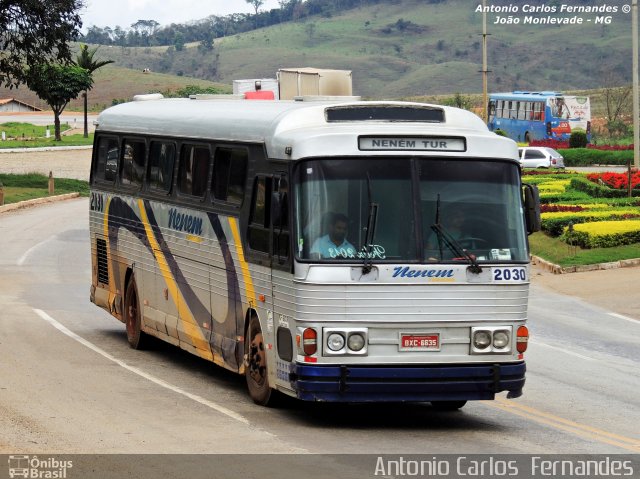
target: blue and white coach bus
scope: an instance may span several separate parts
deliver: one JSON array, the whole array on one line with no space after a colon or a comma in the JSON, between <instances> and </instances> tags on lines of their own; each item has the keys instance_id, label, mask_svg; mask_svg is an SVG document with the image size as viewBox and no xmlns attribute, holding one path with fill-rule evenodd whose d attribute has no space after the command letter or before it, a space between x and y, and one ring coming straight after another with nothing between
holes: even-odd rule
<instances>
[{"instance_id":1,"label":"blue and white coach bus","mask_svg":"<svg viewBox=\"0 0 640 479\"><path fill-rule=\"evenodd\" d=\"M317 101L238 101L197 99L145 99L108 108L98 117L91 173L90 224L92 263L91 301L125 323L130 346L140 349L152 335L246 377L249 394L257 404L267 404L280 393L309 401L361 402L380 401L425 401L444 409L457 409L468 400L493 399L496 392L520 397L525 380L526 327L530 273L527 234L540 228L537 190L522 187L516 143L490 132L477 115L455 108L403 102Z\"/></svg>"}]
</instances>

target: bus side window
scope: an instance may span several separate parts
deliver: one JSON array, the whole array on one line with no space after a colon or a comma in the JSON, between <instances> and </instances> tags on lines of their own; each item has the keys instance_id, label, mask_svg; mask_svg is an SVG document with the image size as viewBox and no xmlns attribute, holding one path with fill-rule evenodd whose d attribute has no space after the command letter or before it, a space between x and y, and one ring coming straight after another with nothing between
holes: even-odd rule
<instances>
[{"instance_id":1,"label":"bus side window","mask_svg":"<svg viewBox=\"0 0 640 479\"><path fill-rule=\"evenodd\" d=\"M125 139L123 146L122 163L120 178L121 184L126 186L140 188L142 184L144 173L146 150L145 142L140 140Z\"/></svg>"},{"instance_id":2,"label":"bus side window","mask_svg":"<svg viewBox=\"0 0 640 479\"><path fill-rule=\"evenodd\" d=\"M270 241L269 235L270 215L270 205L272 186L271 178L261 176L257 176L254 182L251 209L248 230L248 242L250 249L260 252L268 254L270 249L269 245Z\"/></svg>"},{"instance_id":3,"label":"bus side window","mask_svg":"<svg viewBox=\"0 0 640 479\"><path fill-rule=\"evenodd\" d=\"M496 103L495 101L491 101L489 102L488 113L489 119L491 120L495 117L496 113Z\"/></svg>"},{"instance_id":4,"label":"bus side window","mask_svg":"<svg viewBox=\"0 0 640 479\"><path fill-rule=\"evenodd\" d=\"M176 152L176 148L174 144L170 142L152 141L150 146L148 176L148 183L151 189L165 193L169 193L171 188Z\"/></svg>"},{"instance_id":5,"label":"bus side window","mask_svg":"<svg viewBox=\"0 0 640 479\"><path fill-rule=\"evenodd\" d=\"M214 170L211 188L214 199L228 203L235 206L241 206L243 200L246 181L246 174L248 159L248 153L246 149L242 148L217 148L214 157Z\"/></svg>"},{"instance_id":6,"label":"bus side window","mask_svg":"<svg viewBox=\"0 0 640 479\"><path fill-rule=\"evenodd\" d=\"M282 176L273 180L274 184L271 206L272 211L271 215L273 227L273 255L277 257L280 264L284 263L289 256L289 245L290 237L289 233L288 200L288 183L286 177Z\"/></svg>"},{"instance_id":7,"label":"bus side window","mask_svg":"<svg viewBox=\"0 0 640 479\"><path fill-rule=\"evenodd\" d=\"M103 137L99 139L95 170L94 171L95 179L102 181L112 182L116 179L119 154L119 146L117 138Z\"/></svg>"},{"instance_id":8,"label":"bus side window","mask_svg":"<svg viewBox=\"0 0 640 479\"><path fill-rule=\"evenodd\" d=\"M183 145L181 152L179 171L179 192L185 194L202 198L206 192L210 161L210 155L208 146L192 145Z\"/></svg>"}]
</instances>

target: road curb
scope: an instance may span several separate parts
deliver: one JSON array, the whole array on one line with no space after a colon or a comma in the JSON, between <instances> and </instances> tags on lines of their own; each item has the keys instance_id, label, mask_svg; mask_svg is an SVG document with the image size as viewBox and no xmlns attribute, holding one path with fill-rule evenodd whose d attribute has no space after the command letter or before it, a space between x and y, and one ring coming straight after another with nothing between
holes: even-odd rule
<instances>
[{"instance_id":1,"label":"road curb","mask_svg":"<svg viewBox=\"0 0 640 479\"><path fill-rule=\"evenodd\" d=\"M6 212L24 208L44 204L62 201L79 197L81 193L76 192L67 194L52 196L50 197L38 198L0 206L0 214Z\"/></svg>"},{"instance_id":2,"label":"road curb","mask_svg":"<svg viewBox=\"0 0 640 479\"><path fill-rule=\"evenodd\" d=\"M555 274L561 274L585 272L591 271L615 269L619 268L640 266L640 258L621 260L613 262L592 264L590 265L582 265L562 267L532 254L531 259L532 263L541 267L546 270Z\"/></svg>"},{"instance_id":3,"label":"road curb","mask_svg":"<svg viewBox=\"0 0 640 479\"><path fill-rule=\"evenodd\" d=\"M38 147L33 147L25 148L27 147L11 148L0 148L0 154L22 153L35 152L67 151L72 150L86 150L94 148L92 145L77 145L75 146L60 146Z\"/></svg>"}]
</instances>

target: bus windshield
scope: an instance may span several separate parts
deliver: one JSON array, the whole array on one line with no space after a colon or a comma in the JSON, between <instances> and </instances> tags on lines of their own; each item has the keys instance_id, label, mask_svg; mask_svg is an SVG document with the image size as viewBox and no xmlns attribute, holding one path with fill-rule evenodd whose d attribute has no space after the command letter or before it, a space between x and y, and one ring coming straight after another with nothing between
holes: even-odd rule
<instances>
[{"instance_id":1,"label":"bus windshield","mask_svg":"<svg viewBox=\"0 0 640 479\"><path fill-rule=\"evenodd\" d=\"M327 262L356 262L369 260L375 262L467 262L468 256L459 254L463 249L480 262L528 262L517 164L502 161L430 158L334 158L307 160L298 164L294 174L296 253L297 259Z\"/></svg>"}]
</instances>

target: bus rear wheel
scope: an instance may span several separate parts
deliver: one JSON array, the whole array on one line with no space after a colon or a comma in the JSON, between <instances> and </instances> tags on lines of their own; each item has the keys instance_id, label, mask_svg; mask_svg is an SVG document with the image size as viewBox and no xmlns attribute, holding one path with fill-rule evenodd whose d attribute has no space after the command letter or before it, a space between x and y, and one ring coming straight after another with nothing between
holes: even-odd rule
<instances>
[{"instance_id":1,"label":"bus rear wheel","mask_svg":"<svg viewBox=\"0 0 640 479\"><path fill-rule=\"evenodd\" d=\"M467 400L460 400L458 401L431 401L431 404L434 409L441 411L454 411L462 408L466 404Z\"/></svg>"},{"instance_id":2,"label":"bus rear wheel","mask_svg":"<svg viewBox=\"0 0 640 479\"><path fill-rule=\"evenodd\" d=\"M526 143L530 143L531 141L531 136L529 132L526 132L525 135L525 141Z\"/></svg>"},{"instance_id":3,"label":"bus rear wheel","mask_svg":"<svg viewBox=\"0 0 640 479\"><path fill-rule=\"evenodd\" d=\"M132 277L127 286L125 297L124 313L128 342L132 349L144 349L148 346L149 338L141 329L141 315L138 292L135 281Z\"/></svg>"},{"instance_id":4,"label":"bus rear wheel","mask_svg":"<svg viewBox=\"0 0 640 479\"><path fill-rule=\"evenodd\" d=\"M268 373L263 336L258 318L252 315L245 337L244 350L244 358L245 376L249 394L253 401L257 404L265 406L269 404L272 396L272 391L268 379Z\"/></svg>"}]
</instances>

